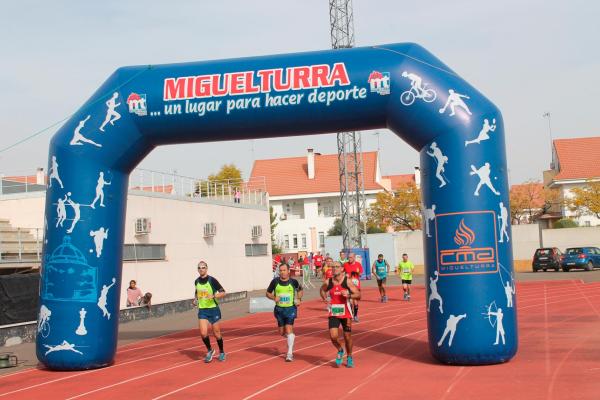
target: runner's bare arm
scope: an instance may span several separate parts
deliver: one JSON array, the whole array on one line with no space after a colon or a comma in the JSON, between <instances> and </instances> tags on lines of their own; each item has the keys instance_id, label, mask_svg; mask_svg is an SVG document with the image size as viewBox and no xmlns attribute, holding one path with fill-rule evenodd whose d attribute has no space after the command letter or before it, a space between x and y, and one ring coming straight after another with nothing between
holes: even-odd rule
<instances>
[{"instance_id":1,"label":"runner's bare arm","mask_svg":"<svg viewBox=\"0 0 600 400\"><path fill-rule=\"evenodd\" d=\"M323 283L323 284L320 289L320 295L323 301L326 301L326 290L328 285L329 279Z\"/></svg>"},{"instance_id":2,"label":"runner's bare arm","mask_svg":"<svg viewBox=\"0 0 600 400\"><path fill-rule=\"evenodd\" d=\"M352 299L360 300L361 296L361 293L359 289L349 280L347 282L348 289L350 293L348 294L350 294L349 298Z\"/></svg>"}]
</instances>

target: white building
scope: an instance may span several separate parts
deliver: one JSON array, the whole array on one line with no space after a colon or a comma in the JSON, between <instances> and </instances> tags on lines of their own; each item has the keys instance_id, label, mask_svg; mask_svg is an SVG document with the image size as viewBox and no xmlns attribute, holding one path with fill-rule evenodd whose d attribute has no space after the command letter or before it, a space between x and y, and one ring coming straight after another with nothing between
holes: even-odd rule
<instances>
[{"instance_id":1,"label":"white building","mask_svg":"<svg viewBox=\"0 0 600 400\"><path fill-rule=\"evenodd\" d=\"M122 281L121 286L121 308L125 307L126 289L131 279L136 280L143 291L153 293L153 304L159 304L193 298L193 282L197 275L197 264L200 259L208 262L210 274L218 278L228 293L266 289L272 277L271 262L270 224L266 193L262 190L255 192L244 192L239 203L234 202L233 196L226 191L213 197L189 197L189 188L194 185L178 181L179 177L168 175L165 179L168 185L152 186L136 184L131 186L139 190L129 190L125 228ZM17 190L17 184L6 187L10 192L0 192L0 218L5 225L1 228L4 239L0 239L0 258L3 263L9 262L7 248L14 245L16 236L8 243L4 240L9 233L29 231L33 237L20 247L28 251L30 256L36 258L36 251L26 247L41 242L41 238L30 232L43 232L45 196L43 181L26 190ZM56 215L47 215L47 222L50 226L56 222ZM88 236L91 252L93 247L93 238ZM161 182L160 177L153 177L155 182ZM25 242L25 233L19 241ZM26 253L19 250L19 257ZM16 258L14 248L11 254Z\"/></svg>"},{"instance_id":2,"label":"white building","mask_svg":"<svg viewBox=\"0 0 600 400\"><path fill-rule=\"evenodd\" d=\"M275 240L281 244L285 253L303 251L321 251L325 246L325 237L329 229L333 226L334 220L340 216L339 171L337 154L322 155L309 148L306 156L302 157L256 160L250 178L264 177L270 205L277 216L277 226L275 230ZM419 184L420 177L417 168L415 174L382 176L377 152L363 152L362 157L364 180L364 186L367 206L375 202L377 193L387 190L394 190L400 183L411 181Z\"/></svg>"},{"instance_id":3,"label":"white building","mask_svg":"<svg viewBox=\"0 0 600 400\"><path fill-rule=\"evenodd\" d=\"M585 137L587 138L559 139L553 141L551 170L544 171L544 184L551 188L559 188L562 199L566 201L573 198L572 189L584 187L588 181L600 181L600 137ZM573 211L565 203L560 211L563 217L570 217L576 220L580 226L600 226L600 220L594 216L590 215L584 215L577 210Z\"/></svg>"}]
</instances>

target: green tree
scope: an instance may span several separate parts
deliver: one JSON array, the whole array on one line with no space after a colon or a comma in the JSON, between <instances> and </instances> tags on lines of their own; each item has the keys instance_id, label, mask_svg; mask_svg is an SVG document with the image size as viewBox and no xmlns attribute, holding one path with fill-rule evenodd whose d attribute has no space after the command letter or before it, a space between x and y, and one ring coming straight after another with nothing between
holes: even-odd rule
<instances>
[{"instance_id":1,"label":"green tree","mask_svg":"<svg viewBox=\"0 0 600 400\"><path fill-rule=\"evenodd\" d=\"M277 214L273 211L273 207L271 206L269 207L270 215L270 224L271 234L272 250L272 254L278 254L282 253L282 249L279 243L275 240L274 231L278 223L276 222Z\"/></svg>"},{"instance_id":2,"label":"green tree","mask_svg":"<svg viewBox=\"0 0 600 400\"><path fill-rule=\"evenodd\" d=\"M580 215L592 215L600 219L600 182L595 182L589 181L584 187L571 189L573 196L569 203L569 207L571 210L576 212Z\"/></svg>"},{"instance_id":3,"label":"green tree","mask_svg":"<svg viewBox=\"0 0 600 400\"><path fill-rule=\"evenodd\" d=\"M342 223L341 218L336 218L332 227L327 232L328 236L342 236ZM382 233L386 232L385 228L379 226L368 221L367 222L367 234ZM364 225L360 224L362 225L360 230L362 235L364 233Z\"/></svg>"},{"instance_id":4,"label":"green tree","mask_svg":"<svg viewBox=\"0 0 600 400\"><path fill-rule=\"evenodd\" d=\"M376 202L372 204L369 213L369 225L378 227L384 230L390 225L395 231L402 230L409 230L413 231L420 228L422 220L421 216L420 199L420 191L412 181L401 185L395 193L384 192L378 193Z\"/></svg>"},{"instance_id":5,"label":"green tree","mask_svg":"<svg viewBox=\"0 0 600 400\"><path fill-rule=\"evenodd\" d=\"M243 183L241 170L233 164L224 164L216 174L209 175L207 179L196 182L195 189L195 193L199 194L203 197L219 195L228 195L233 192L236 188L240 189Z\"/></svg>"},{"instance_id":6,"label":"green tree","mask_svg":"<svg viewBox=\"0 0 600 400\"><path fill-rule=\"evenodd\" d=\"M553 223L553 228L557 229L564 228L569 228L578 227L578 223L575 221L569 218L563 218Z\"/></svg>"}]
</instances>

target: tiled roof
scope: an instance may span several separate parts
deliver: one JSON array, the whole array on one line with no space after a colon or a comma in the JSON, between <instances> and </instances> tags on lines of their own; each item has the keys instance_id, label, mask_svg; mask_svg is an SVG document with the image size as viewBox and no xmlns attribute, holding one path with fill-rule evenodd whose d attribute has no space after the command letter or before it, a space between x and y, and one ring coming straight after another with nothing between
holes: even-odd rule
<instances>
[{"instance_id":1,"label":"tiled roof","mask_svg":"<svg viewBox=\"0 0 600 400\"><path fill-rule=\"evenodd\" d=\"M391 188L392 190L396 190L400 188L403 184L410 183L415 183L415 178L414 174L403 174L399 175L394 175L384 176L381 178L386 179L390 179L391 183Z\"/></svg>"},{"instance_id":2,"label":"tiled roof","mask_svg":"<svg viewBox=\"0 0 600 400\"><path fill-rule=\"evenodd\" d=\"M339 172L337 154L322 155L315 152L315 179L308 179L307 156L261 160L255 160L250 179L265 176L266 189L270 196L280 196L339 192ZM375 181L377 162L377 152L362 152L363 158L364 186L365 190L381 190L382 186Z\"/></svg>"},{"instance_id":3,"label":"tiled roof","mask_svg":"<svg viewBox=\"0 0 600 400\"><path fill-rule=\"evenodd\" d=\"M37 182L37 177L38 176L35 175L31 176L6 176L2 177L3 180L13 182L25 184L25 183L30 184L36 184Z\"/></svg>"},{"instance_id":4,"label":"tiled roof","mask_svg":"<svg viewBox=\"0 0 600 400\"><path fill-rule=\"evenodd\" d=\"M587 137L585 138L561 139L557 139L553 141L557 156L560 170L553 180L581 179L600 178L600 137Z\"/></svg>"}]
</instances>

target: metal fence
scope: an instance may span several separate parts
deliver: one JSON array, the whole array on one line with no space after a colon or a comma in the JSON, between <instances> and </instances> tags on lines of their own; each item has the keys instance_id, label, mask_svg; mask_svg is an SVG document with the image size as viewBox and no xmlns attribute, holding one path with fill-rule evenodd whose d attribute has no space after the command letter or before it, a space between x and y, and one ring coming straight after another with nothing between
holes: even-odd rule
<instances>
[{"instance_id":1,"label":"metal fence","mask_svg":"<svg viewBox=\"0 0 600 400\"><path fill-rule=\"evenodd\" d=\"M14 228L7 224L0 227L0 263L18 263L40 261L41 259L43 236L43 228Z\"/></svg>"},{"instance_id":2,"label":"metal fence","mask_svg":"<svg viewBox=\"0 0 600 400\"><path fill-rule=\"evenodd\" d=\"M129 191L159 193L178 197L197 198L222 202L267 206L266 189L266 182L264 177L255 177L246 181L241 179L233 180L213 180L183 176L175 173L168 173L139 168L130 173ZM0 195L46 191L47 176L35 176L19 175L7 176L0 173Z\"/></svg>"}]
</instances>

